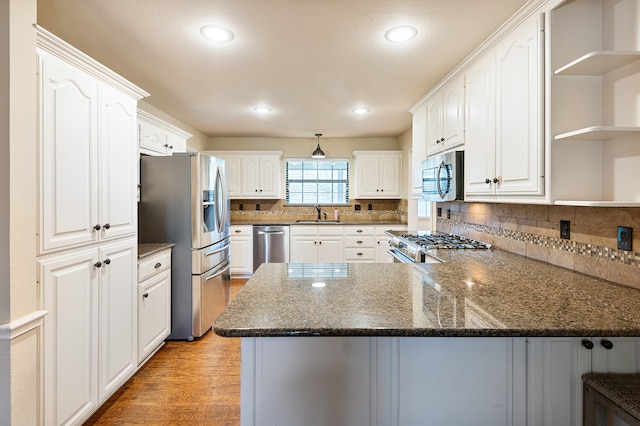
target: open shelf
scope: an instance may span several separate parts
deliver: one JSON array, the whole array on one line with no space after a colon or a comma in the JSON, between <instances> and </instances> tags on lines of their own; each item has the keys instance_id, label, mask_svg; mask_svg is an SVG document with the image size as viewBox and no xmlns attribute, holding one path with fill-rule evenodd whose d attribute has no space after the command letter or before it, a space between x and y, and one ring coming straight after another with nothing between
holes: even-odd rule
<instances>
[{"instance_id":1,"label":"open shelf","mask_svg":"<svg viewBox=\"0 0 640 426\"><path fill-rule=\"evenodd\" d=\"M619 51L593 51L557 69L554 73L556 75L592 75L596 76L605 74L609 72L640 60L640 52L630 51L621 52Z\"/></svg>"},{"instance_id":2,"label":"open shelf","mask_svg":"<svg viewBox=\"0 0 640 426\"><path fill-rule=\"evenodd\" d=\"M592 126L565 133L559 134L554 137L554 140L605 140L632 134L640 133L640 127L601 126Z\"/></svg>"},{"instance_id":3,"label":"open shelf","mask_svg":"<svg viewBox=\"0 0 640 426\"><path fill-rule=\"evenodd\" d=\"M569 200L556 200L552 203L555 205L578 206L587 207L640 207L640 201L635 202L631 201L601 201Z\"/></svg>"}]
</instances>

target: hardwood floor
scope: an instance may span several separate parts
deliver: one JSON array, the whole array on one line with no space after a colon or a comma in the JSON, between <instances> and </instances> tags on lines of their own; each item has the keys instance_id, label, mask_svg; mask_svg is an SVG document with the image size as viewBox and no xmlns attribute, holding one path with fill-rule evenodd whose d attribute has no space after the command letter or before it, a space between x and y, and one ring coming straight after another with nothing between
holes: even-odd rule
<instances>
[{"instance_id":1,"label":"hardwood floor","mask_svg":"<svg viewBox=\"0 0 640 426\"><path fill-rule=\"evenodd\" d=\"M169 341L119 390L84 424L86 425L181 425L236 426L240 424L240 340L233 338L222 338L209 331L201 338L193 342ZM232 279L232 298L247 280Z\"/></svg>"}]
</instances>

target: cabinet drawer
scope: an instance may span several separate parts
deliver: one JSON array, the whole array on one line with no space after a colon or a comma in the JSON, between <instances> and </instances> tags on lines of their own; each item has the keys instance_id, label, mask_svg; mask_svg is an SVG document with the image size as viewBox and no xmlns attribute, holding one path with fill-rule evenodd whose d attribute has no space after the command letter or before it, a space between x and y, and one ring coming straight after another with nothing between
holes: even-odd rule
<instances>
[{"instance_id":1,"label":"cabinet drawer","mask_svg":"<svg viewBox=\"0 0 640 426\"><path fill-rule=\"evenodd\" d=\"M359 262L357 261L366 262L374 262L375 258L375 249L368 247L364 247L360 248L344 248L344 257L346 262Z\"/></svg>"},{"instance_id":2,"label":"cabinet drawer","mask_svg":"<svg viewBox=\"0 0 640 426\"><path fill-rule=\"evenodd\" d=\"M348 236L350 235L354 236L365 235L374 235L374 227L372 226L345 226L344 229L344 234Z\"/></svg>"},{"instance_id":3,"label":"cabinet drawer","mask_svg":"<svg viewBox=\"0 0 640 426\"><path fill-rule=\"evenodd\" d=\"M368 248L374 247L374 236L345 236L344 240L344 244L345 248L351 248L370 247Z\"/></svg>"},{"instance_id":4,"label":"cabinet drawer","mask_svg":"<svg viewBox=\"0 0 640 426\"><path fill-rule=\"evenodd\" d=\"M148 258L138 262L138 283L153 275L160 272L170 268L171 264L171 250L167 250L159 253Z\"/></svg>"}]
</instances>

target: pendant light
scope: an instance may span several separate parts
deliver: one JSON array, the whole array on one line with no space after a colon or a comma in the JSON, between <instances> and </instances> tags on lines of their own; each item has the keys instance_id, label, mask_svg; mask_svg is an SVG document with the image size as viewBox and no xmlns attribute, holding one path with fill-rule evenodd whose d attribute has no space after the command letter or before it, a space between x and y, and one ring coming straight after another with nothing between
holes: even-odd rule
<instances>
[{"instance_id":1,"label":"pendant light","mask_svg":"<svg viewBox=\"0 0 640 426\"><path fill-rule=\"evenodd\" d=\"M316 136L318 140L317 147L313 152L311 156L313 158L325 158L325 154L323 150L321 148L319 144L319 139L322 134L318 133L316 133L315 136Z\"/></svg>"}]
</instances>

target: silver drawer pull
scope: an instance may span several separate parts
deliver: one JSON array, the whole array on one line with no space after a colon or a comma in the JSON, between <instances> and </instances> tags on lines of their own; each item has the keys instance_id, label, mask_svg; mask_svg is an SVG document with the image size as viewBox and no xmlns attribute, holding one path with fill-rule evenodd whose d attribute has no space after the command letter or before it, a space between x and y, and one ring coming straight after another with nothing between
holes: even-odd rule
<instances>
[{"instance_id":1,"label":"silver drawer pull","mask_svg":"<svg viewBox=\"0 0 640 426\"><path fill-rule=\"evenodd\" d=\"M160 267L163 265L159 262L155 264L154 267L156 269L160 268Z\"/></svg>"}]
</instances>

